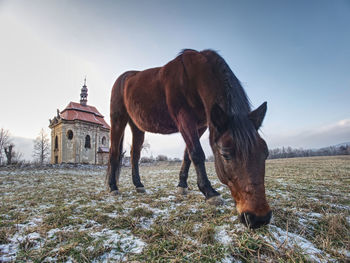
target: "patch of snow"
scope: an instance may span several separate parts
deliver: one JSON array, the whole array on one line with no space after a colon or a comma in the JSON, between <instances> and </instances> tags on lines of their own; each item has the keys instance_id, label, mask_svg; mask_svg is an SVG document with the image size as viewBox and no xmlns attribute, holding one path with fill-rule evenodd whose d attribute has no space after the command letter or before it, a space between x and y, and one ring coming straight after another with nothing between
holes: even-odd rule
<instances>
[{"instance_id":1,"label":"patch of snow","mask_svg":"<svg viewBox=\"0 0 350 263\"><path fill-rule=\"evenodd\" d=\"M42 262L50 262L57 261L57 259L55 258L50 257L46 257Z\"/></svg>"},{"instance_id":2,"label":"patch of snow","mask_svg":"<svg viewBox=\"0 0 350 263\"><path fill-rule=\"evenodd\" d=\"M123 260L128 253L133 253L137 254L141 253L146 245L143 241L132 235L130 231L121 231L117 232L109 229L102 229L100 232L90 233L91 236L97 238L104 238L104 246L112 247L112 250L110 252L106 253L97 259L92 262L102 262L119 261ZM117 249L114 248L117 247Z\"/></svg>"},{"instance_id":3,"label":"patch of snow","mask_svg":"<svg viewBox=\"0 0 350 263\"><path fill-rule=\"evenodd\" d=\"M308 225L308 220L307 220L303 218L298 218L299 223L303 226L304 226L304 227Z\"/></svg>"},{"instance_id":4,"label":"patch of snow","mask_svg":"<svg viewBox=\"0 0 350 263\"><path fill-rule=\"evenodd\" d=\"M158 175L170 173L174 173L176 171L172 170L164 169L162 170L158 171L160 170L149 171L148 174L153 175Z\"/></svg>"},{"instance_id":5,"label":"patch of snow","mask_svg":"<svg viewBox=\"0 0 350 263\"><path fill-rule=\"evenodd\" d=\"M41 247L41 243L37 240L41 238L39 233L31 233L26 236L24 236L17 232L12 237L8 239L11 243L0 245L0 250L1 254L0 258L0 262L12 262L16 259L16 255L18 251L19 244L27 239L30 241L34 243L34 245L33 249L37 249ZM23 227L22 230L24 229Z\"/></svg>"},{"instance_id":6,"label":"patch of snow","mask_svg":"<svg viewBox=\"0 0 350 263\"><path fill-rule=\"evenodd\" d=\"M177 198L173 195L169 195L168 197L161 197L160 200L163 201L171 201L176 199Z\"/></svg>"},{"instance_id":7,"label":"patch of snow","mask_svg":"<svg viewBox=\"0 0 350 263\"><path fill-rule=\"evenodd\" d=\"M307 214L310 215L308 216L315 218L321 218L322 216L320 213L312 212Z\"/></svg>"},{"instance_id":8,"label":"patch of snow","mask_svg":"<svg viewBox=\"0 0 350 263\"><path fill-rule=\"evenodd\" d=\"M350 211L350 206L344 205L335 204L331 204L331 207L334 208L335 208L348 211L349 209Z\"/></svg>"},{"instance_id":9,"label":"patch of snow","mask_svg":"<svg viewBox=\"0 0 350 263\"><path fill-rule=\"evenodd\" d=\"M306 255L310 258L310 260L318 262L328 262L328 261L324 259L324 252L316 248L311 242L304 238L296 234L289 232L287 232L278 227L269 224L270 232L273 236L278 242L280 244L275 244L269 240L272 245L277 249L282 245L292 248L292 247L296 246L302 249Z\"/></svg>"},{"instance_id":10,"label":"patch of snow","mask_svg":"<svg viewBox=\"0 0 350 263\"><path fill-rule=\"evenodd\" d=\"M54 228L56 229L52 229L47 232L47 237L49 238L53 238L56 233L62 230L58 228Z\"/></svg>"},{"instance_id":11,"label":"patch of snow","mask_svg":"<svg viewBox=\"0 0 350 263\"><path fill-rule=\"evenodd\" d=\"M189 211L194 214L197 213L198 209L196 208L190 208Z\"/></svg>"},{"instance_id":12,"label":"patch of snow","mask_svg":"<svg viewBox=\"0 0 350 263\"><path fill-rule=\"evenodd\" d=\"M226 230L226 229L228 225L224 225L224 226L217 227L217 230L215 234L215 239L219 242L225 245L230 245L228 244L232 243L232 237L229 236Z\"/></svg>"},{"instance_id":13,"label":"patch of snow","mask_svg":"<svg viewBox=\"0 0 350 263\"><path fill-rule=\"evenodd\" d=\"M200 223L196 223L195 225L194 223L193 230L195 232L197 232L202 226L202 224Z\"/></svg>"},{"instance_id":14,"label":"patch of snow","mask_svg":"<svg viewBox=\"0 0 350 263\"><path fill-rule=\"evenodd\" d=\"M27 238L31 240L41 239L40 238L40 234L35 232L33 233L31 233L27 235Z\"/></svg>"},{"instance_id":15,"label":"patch of snow","mask_svg":"<svg viewBox=\"0 0 350 263\"><path fill-rule=\"evenodd\" d=\"M119 217L119 214L115 212L111 212L113 213L106 213L106 215L112 218L116 218Z\"/></svg>"},{"instance_id":16,"label":"patch of snow","mask_svg":"<svg viewBox=\"0 0 350 263\"><path fill-rule=\"evenodd\" d=\"M238 216L232 216L230 219L230 221L234 222L235 221L238 219Z\"/></svg>"},{"instance_id":17,"label":"patch of snow","mask_svg":"<svg viewBox=\"0 0 350 263\"><path fill-rule=\"evenodd\" d=\"M230 263L234 262L237 263L241 263L241 262L240 260L236 260L235 258L230 255L228 255L220 261L222 262L220 263Z\"/></svg>"},{"instance_id":18,"label":"patch of snow","mask_svg":"<svg viewBox=\"0 0 350 263\"><path fill-rule=\"evenodd\" d=\"M343 248L337 251L337 252L343 255L348 258L350 258L350 251L347 250Z\"/></svg>"},{"instance_id":19,"label":"patch of snow","mask_svg":"<svg viewBox=\"0 0 350 263\"><path fill-rule=\"evenodd\" d=\"M0 258L0 262L13 262L16 258L16 254L18 250L18 244L14 244L10 243L11 244L4 244L0 245L0 250L1 254Z\"/></svg>"}]
</instances>

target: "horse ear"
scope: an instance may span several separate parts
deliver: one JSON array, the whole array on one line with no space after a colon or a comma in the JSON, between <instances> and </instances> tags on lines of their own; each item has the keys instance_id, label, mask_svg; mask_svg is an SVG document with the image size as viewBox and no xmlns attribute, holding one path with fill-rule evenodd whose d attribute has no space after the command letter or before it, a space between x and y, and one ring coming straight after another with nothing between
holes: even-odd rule
<instances>
[{"instance_id":1,"label":"horse ear","mask_svg":"<svg viewBox=\"0 0 350 263\"><path fill-rule=\"evenodd\" d=\"M267 102L265 102L261 105L255 110L249 113L249 118L253 123L253 124L257 131L260 128L265 116L267 109Z\"/></svg>"},{"instance_id":2,"label":"horse ear","mask_svg":"<svg viewBox=\"0 0 350 263\"><path fill-rule=\"evenodd\" d=\"M228 126L228 118L226 114L222 108L217 104L215 103L212 108L211 111L211 121L218 132L221 134L227 130Z\"/></svg>"}]
</instances>

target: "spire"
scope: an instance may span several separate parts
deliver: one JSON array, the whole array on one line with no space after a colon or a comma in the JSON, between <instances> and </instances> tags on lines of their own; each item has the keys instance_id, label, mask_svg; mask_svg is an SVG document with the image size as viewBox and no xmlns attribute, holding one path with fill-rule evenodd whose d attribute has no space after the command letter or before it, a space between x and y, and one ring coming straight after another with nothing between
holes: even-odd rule
<instances>
[{"instance_id":1,"label":"spire","mask_svg":"<svg viewBox=\"0 0 350 263\"><path fill-rule=\"evenodd\" d=\"M85 76L84 83L84 84L81 90L80 99L80 104L84 106L88 105L87 104L87 102L88 90L86 84L86 78Z\"/></svg>"}]
</instances>

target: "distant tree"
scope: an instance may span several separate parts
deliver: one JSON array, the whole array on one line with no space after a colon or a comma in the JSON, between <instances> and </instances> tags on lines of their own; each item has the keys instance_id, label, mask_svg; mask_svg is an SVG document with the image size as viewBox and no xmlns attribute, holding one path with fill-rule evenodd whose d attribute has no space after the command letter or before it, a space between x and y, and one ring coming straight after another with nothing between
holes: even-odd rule
<instances>
[{"instance_id":1,"label":"distant tree","mask_svg":"<svg viewBox=\"0 0 350 263\"><path fill-rule=\"evenodd\" d=\"M23 154L21 152L17 151L15 151L12 158L12 163L17 164L24 163L23 156Z\"/></svg>"},{"instance_id":2,"label":"distant tree","mask_svg":"<svg viewBox=\"0 0 350 263\"><path fill-rule=\"evenodd\" d=\"M168 157L165 155L159 155L156 157L156 161L168 161Z\"/></svg>"},{"instance_id":3,"label":"distant tree","mask_svg":"<svg viewBox=\"0 0 350 263\"><path fill-rule=\"evenodd\" d=\"M14 144L11 144L4 148L4 149L7 160L7 165L16 164L18 164L22 162L23 160L22 161L23 154L21 152L17 151L14 150L15 146Z\"/></svg>"},{"instance_id":4,"label":"distant tree","mask_svg":"<svg viewBox=\"0 0 350 263\"><path fill-rule=\"evenodd\" d=\"M150 144L145 140L142 146L141 151L144 152L148 153L148 152L150 148Z\"/></svg>"},{"instance_id":5,"label":"distant tree","mask_svg":"<svg viewBox=\"0 0 350 263\"><path fill-rule=\"evenodd\" d=\"M141 163L153 163L155 161L153 157L141 157L140 162Z\"/></svg>"},{"instance_id":6,"label":"distant tree","mask_svg":"<svg viewBox=\"0 0 350 263\"><path fill-rule=\"evenodd\" d=\"M14 156L14 152L13 150L14 146L15 145L11 144L6 147L4 149L7 160L7 165L11 165L12 163L12 157Z\"/></svg>"},{"instance_id":7,"label":"distant tree","mask_svg":"<svg viewBox=\"0 0 350 263\"><path fill-rule=\"evenodd\" d=\"M10 132L7 130L3 128L1 128L0 131L0 165L2 165L4 159L4 155L3 155L5 147L8 147L10 143Z\"/></svg>"},{"instance_id":8,"label":"distant tree","mask_svg":"<svg viewBox=\"0 0 350 263\"><path fill-rule=\"evenodd\" d=\"M38 136L34 141L34 148L33 155L41 165L48 159L50 152L50 147L48 135L46 133L43 128L42 128Z\"/></svg>"},{"instance_id":9,"label":"distant tree","mask_svg":"<svg viewBox=\"0 0 350 263\"><path fill-rule=\"evenodd\" d=\"M317 156L327 156L342 155L346 155L350 154L350 145L343 145L341 146L331 146L314 150L316 149L302 149L304 148L295 149L290 147L284 148L286 147L271 149L269 150L269 154L268 158L270 159L283 158L304 157Z\"/></svg>"}]
</instances>

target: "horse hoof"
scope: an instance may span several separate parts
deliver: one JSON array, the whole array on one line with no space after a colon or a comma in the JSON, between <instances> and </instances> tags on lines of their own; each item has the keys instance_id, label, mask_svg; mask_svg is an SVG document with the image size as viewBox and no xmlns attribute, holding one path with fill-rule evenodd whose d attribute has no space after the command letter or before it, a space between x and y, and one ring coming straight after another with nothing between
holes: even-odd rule
<instances>
[{"instance_id":1,"label":"horse hoof","mask_svg":"<svg viewBox=\"0 0 350 263\"><path fill-rule=\"evenodd\" d=\"M177 193L181 195L187 195L188 193L188 188L181 187L177 187Z\"/></svg>"},{"instance_id":2,"label":"horse hoof","mask_svg":"<svg viewBox=\"0 0 350 263\"><path fill-rule=\"evenodd\" d=\"M139 193L145 193L146 191L144 187L136 187L136 191Z\"/></svg>"},{"instance_id":3,"label":"horse hoof","mask_svg":"<svg viewBox=\"0 0 350 263\"><path fill-rule=\"evenodd\" d=\"M114 190L109 193L112 193L110 194L115 196L119 195L119 191L118 190Z\"/></svg>"},{"instance_id":4,"label":"horse hoof","mask_svg":"<svg viewBox=\"0 0 350 263\"><path fill-rule=\"evenodd\" d=\"M210 198L205 201L210 205L216 206L220 206L223 205L224 202L222 198L220 197L222 196L214 196Z\"/></svg>"}]
</instances>

